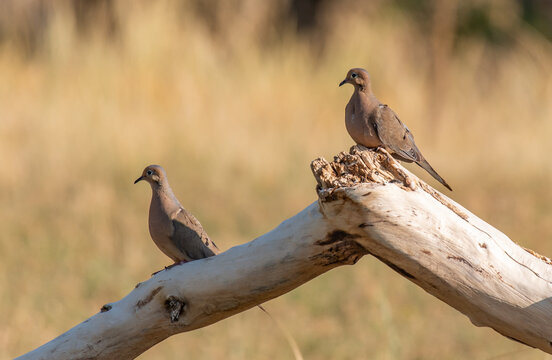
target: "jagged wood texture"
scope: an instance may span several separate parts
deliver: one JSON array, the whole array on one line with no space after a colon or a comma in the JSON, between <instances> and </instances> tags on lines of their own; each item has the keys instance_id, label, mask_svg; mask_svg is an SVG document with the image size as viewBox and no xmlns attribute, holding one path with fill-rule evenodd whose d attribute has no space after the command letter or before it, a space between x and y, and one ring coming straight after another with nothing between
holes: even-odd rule
<instances>
[{"instance_id":1,"label":"jagged wood texture","mask_svg":"<svg viewBox=\"0 0 552 360\"><path fill-rule=\"evenodd\" d=\"M171 335L206 326L290 291L313 278L337 266L354 263L365 254L371 254L425 290L468 316L476 326L489 326L504 335L552 354L552 264L549 259L517 245L500 232L412 175L383 150L375 151L356 146L348 153L339 153L331 163L323 159L314 160L311 166L318 185L319 200L263 236L211 258L195 261L163 271L138 286L122 300L104 306L100 312L57 338L19 359L131 359Z\"/></svg>"}]
</instances>

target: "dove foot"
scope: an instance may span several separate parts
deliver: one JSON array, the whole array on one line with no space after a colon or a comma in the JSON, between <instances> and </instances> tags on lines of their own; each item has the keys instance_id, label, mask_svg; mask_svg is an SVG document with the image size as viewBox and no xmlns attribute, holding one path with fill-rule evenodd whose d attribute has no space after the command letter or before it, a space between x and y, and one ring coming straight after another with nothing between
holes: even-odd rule
<instances>
[{"instance_id":1,"label":"dove foot","mask_svg":"<svg viewBox=\"0 0 552 360\"><path fill-rule=\"evenodd\" d=\"M153 276L162 271L167 270L173 267L187 262L186 260L183 260L179 261L174 263L174 264L167 266L164 267L164 269L162 269L153 273L152 272L152 277Z\"/></svg>"}]
</instances>

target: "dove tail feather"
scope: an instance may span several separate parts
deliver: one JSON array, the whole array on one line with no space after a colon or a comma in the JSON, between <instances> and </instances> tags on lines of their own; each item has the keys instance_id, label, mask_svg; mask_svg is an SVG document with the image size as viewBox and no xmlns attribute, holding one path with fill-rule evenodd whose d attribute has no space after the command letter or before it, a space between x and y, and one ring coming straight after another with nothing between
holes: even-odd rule
<instances>
[{"instance_id":1,"label":"dove tail feather","mask_svg":"<svg viewBox=\"0 0 552 360\"><path fill-rule=\"evenodd\" d=\"M295 360L302 360L304 359L298 345L293 337L289 331L278 319L274 317L261 305L257 305L258 308L262 310L265 314L269 316L283 334L288 342L294 355Z\"/></svg>"},{"instance_id":2,"label":"dove tail feather","mask_svg":"<svg viewBox=\"0 0 552 360\"><path fill-rule=\"evenodd\" d=\"M431 176L441 183L444 186L451 191L452 191L452 189L447 183L431 166L426 160L422 158L420 161L416 161L417 165L418 165L428 172Z\"/></svg>"}]
</instances>

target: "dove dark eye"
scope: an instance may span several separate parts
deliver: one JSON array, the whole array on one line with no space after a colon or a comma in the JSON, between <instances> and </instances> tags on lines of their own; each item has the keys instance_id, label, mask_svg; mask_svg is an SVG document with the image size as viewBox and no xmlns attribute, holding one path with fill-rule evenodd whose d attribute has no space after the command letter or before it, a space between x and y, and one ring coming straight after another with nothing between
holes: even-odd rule
<instances>
[{"instance_id":1,"label":"dove dark eye","mask_svg":"<svg viewBox=\"0 0 552 360\"><path fill-rule=\"evenodd\" d=\"M354 72L351 76L352 78L356 78L357 76L356 72L355 74Z\"/></svg>"},{"instance_id":2,"label":"dove dark eye","mask_svg":"<svg viewBox=\"0 0 552 360\"><path fill-rule=\"evenodd\" d=\"M152 175L153 174L152 170L148 170L147 173L147 175Z\"/></svg>"}]
</instances>

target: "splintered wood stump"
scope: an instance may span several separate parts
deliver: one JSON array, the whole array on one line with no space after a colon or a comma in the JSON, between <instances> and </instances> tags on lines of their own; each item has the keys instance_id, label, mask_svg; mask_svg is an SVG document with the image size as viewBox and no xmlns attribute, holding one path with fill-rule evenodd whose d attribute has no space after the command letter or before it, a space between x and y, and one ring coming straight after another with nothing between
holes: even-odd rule
<instances>
[{"instance_id":1,"label":"splintered wood stump","mask_svg":"<svg viewBox=\"0 0 552 360\"><path fill-rule=\"evenodd\" d=\"M331 164L321 158L313 161L312 168L318 183L321 210L336 227L340 228L371 254L426 291L468 316L474 325L491 327L503 335L552 354L552 263L550 259L518 246L502 233L412 175L383 150L377 152L354 146L349 153L340 153Z\"/></svg>"},{"instance_id":2,"label":"splintered wood stump","mask_svg":"<svg viewBox=\"0 0 552 360\"><path fill-rule=\"evenodd\" d=\"M63 334L33 351L24 355L20 359L74 359L85 358L108 359L131 359L171 335L209 325L290 291L313 278L337 266L356 263L363 255L370 254L425 290L468 316L474 325L491 327L503 335L552 354L552 262L547 258L517 245L500 232L414 176L397 162L384 150L371 150L356 146L347 153L339 153L331 163L321 158L313 161L311 165L317 184L318 200L268 233L246 244L232 248L217 256L184 264L159 273L142 283L121 300L104 306L100 312Z\"/></svg>"}]
</instances>

